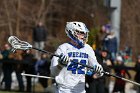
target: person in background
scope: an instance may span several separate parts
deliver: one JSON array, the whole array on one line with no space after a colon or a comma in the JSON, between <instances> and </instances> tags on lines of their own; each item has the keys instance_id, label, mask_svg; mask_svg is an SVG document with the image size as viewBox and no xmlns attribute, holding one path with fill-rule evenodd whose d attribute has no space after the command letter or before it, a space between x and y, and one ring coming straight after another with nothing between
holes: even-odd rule
<instances>
[{"instance_id":1,"label":"person in background","mask_svg":"<svg viewBox=\"0 0 140 93\"><path fill-rule=\"evenodd\" d=\"M50 68L49 70L50 66L50 60L48 60L47 55L48 54L43 54L45 53L41 54L41 59L36 62L35 69L37 73L38 74L42 76L50 76ZM45 90L48 86L48 79L39 78L39 81Z\"/></svg>"},{"instance_id":2,"label":"person in background","mask_svg":"<svg viewBox=\"0 0 140 93\"><path fill-rule=\"evenodd\" d=\"M45 43L47 36L47 31L45 27L41 21L37 24L38 25L34 27L33 30L33 37L34 45L35 47L40 49L44 49L45 45ZM35 56L39 61L40 57L40 56L38 51L36 51Z\"/></svg>"},{"instance_id":3,"label":"person in background","mask_svg":"<svg viewBox=\"0 0 140 93\"><path fill-rule=\"evenodd\" d=\"M102 65L105 71L110 73L111 72L111 68L114 64L111 60L111 56L109 52L107 51L109 50L103 49L101 51ZM105 83L104 81L105 87L105 93L109 93L109 90L110 78L111 80L110 76L106 76L104 77L105 79Z\"/></svg>"},{"instance_id":4,"label":"person in background","mask_svg":"<svg viewBox=\"0 0 140 93\"><path fill-rule=\"evenodd\" d=\"M111 55L111 59L114 63L115 62L117 50L117 39L115 33L116 32L110 31L112 32L109 32L106 36L103 41L103 47L106 48Z\"/></svg>"},{"instance_id":5,"label":"person in background","mask_svg":"<svg viewBox=\"0 0 140 93\"><path fill-rule=\"evenodd\" d=\"M1 81L2 78L2 73L3 75L2 68L2 61L3 57L1 53L1 50L0 53L0 89L2 87L1 84L2 79Z\"/></svg>"},{"instance_id":6,"label":"person in background","mask_svg":"<svg viewBox=\"0 0 140 93\"><path fill-rule=\"evenodd\" d=\"M9 44L5 44L4 47L4 51L3 49L1 53L3 57L2 62L3 63L2 67L4 78L3 76L2 84L5 83L5 85L4 90L8 91L12 90L11 89L12 78L11 75L13 71L13 62L12 64L13 60L10 50L11 52L11 48Z\"/></svg>"},{"instance_id":7,"label":"person in background","mask_svg":"<svg viewBox=\"0 0 140 93\"><path fill-rule=\"evenodd\" d=\"M86 92L89 93L109 93L109 85L110 77L109 77L105 75L104 76L99 78L95 76L97 75L96 74L94 75L92 76L94 77L91 77L87 75L86 78L86 83L87 81L86 86ZM110 72L111 68L110 66L112 66L112 63L110 59L110 56L107 50L105 49L96 49L95 52L95 54L99 63L101 64L104 70L105 71Z\"/></svg>"},{"instance_id":8,"label":"person in background","mask_svg":"<svg viewBox=\"0 0 140 93\"><path fill-rule=\"evenodd\" d=\"M136 71L136 74L134 78L136 82L140 83L140 55L138 55L137 59L134 70ZM140 87L137 87L137 93L140 93Z\"/></svg>"},{"instance_id":9,"label":"person in background","mask_svg":"<svg viewBox=\"0 0 140 93\"><path fill-rule=\"evenodd\" d=\"M86 93L106 93L105 90L105 75L101 77L98 77L95 73L93 76L89 75L86 75L86 83L85 90L86 88ZM103 66L103 61L101 53L101 49L96 49L95 52L96 57L98 62ZM103 69L105 70L104 66Z\"/></svg>"},{"instance_id":10,"label":"person in background","mask_svg":"<svg viewBox=\"0 0 140 93\"><path fill-rule=\"evenodd\" d=\"M57 55L59 55L59 57L53 56L52 61L51 59L51 64L50 68L51 76L55 78L56 84L56 93L85 93L85 74L86 74L88 69L85 66L77 64L77 62L83 64L88 65L93 67L95 69L89 70L91 73L90 75L92 76L94 71L95 74L96 72L96 76L99 77L103 76L103 72L102 74L103 69L101 65L98 63L94 52L92 48L92 47L87 44L86 43L88 39L88 33L89 31L84 23L82 22L72 21L74 22L67 22L65 30L66 33L69 38L68 42L66 43L64 43L58 47L55 53Z\"/></svg>"},{"instance_id":11,"label":"person in background","mask_svg":"<svg viewBox=\"0 0 140 93\"><path fill-rule=\"evenodd\" d=\"M18 91L20 92L24 92L24 85L23 78L21 74L23 71L23 59L22 55L23 51L21 50L15 50L17 51L13 54L14 56L13 60L14 58L14 70L16 74L17 79L19 87Z\"/></svg>"},{"instance_id":12,"label":"person in background","mask_svg":"<svg viewBox=\"0 0 140 93\"><path fill-rule=\"evenodd\" d=\"M116 63L113 67L117 76L124 77L125 79L126 75L127 75L130 80L131 78L131 77L128 71L128 69L124 64L124 60L123 62L122 56L117 56L116 59ZM116 78L114 87L113 92L114 93L118 92L123 93L125 93L125 86L126 82L120 79Z\"/></svg>"},{"instance_id":13,"label":"person in background","mask_svg":"<svg viewBox=\"0 0 140 93\"><path fill-rule=\"evenodd\" d=\"M36 60L34 56L35 55L33 55L31 50L28 50L24 51L22 55L23 57L23 67L26 74L35 74L35 68L34 68ZM32 90L32 81L31 83L32 77L28 76L25 77L27 82L26 85L26 89L25 87L26 91L25 89L26 92L31 92Z\"/></svg>"}]
</instances>

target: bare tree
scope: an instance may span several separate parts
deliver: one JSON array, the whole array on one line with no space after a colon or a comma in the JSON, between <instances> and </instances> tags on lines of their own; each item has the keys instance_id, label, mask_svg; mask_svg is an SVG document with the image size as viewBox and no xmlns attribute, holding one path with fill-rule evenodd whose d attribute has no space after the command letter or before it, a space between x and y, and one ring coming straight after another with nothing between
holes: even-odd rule
<instances>
[{"instance_id":1,"label":"bare tree","mask_svg":"<svg viewBox=\"0 0 140 93\"><path fill-rule=\"evenodd\" d=\"M10 32L10 35L13 35L12 23L11 23L10 10L9 12L7 2L8 1L4 0L5 11L7 16L8 27Z\"/></svg>"},{"instance_id":2,"label":"bare tree","mask_svg":"<svg viewBox=\"0 0 140 93\"><path fill-rule=\"evenodd\" d=\"M43 14L45 7L45 0L41 0L40 8L39 8L37 16L37 21L36 22L40 21L40 20L44 21L44 14Z\"/></svg>"},{"instance_id":3,"label":"bare tree","mask_svg":"<svg viewBox=\"0 0 140 93\"><path fill-rule=\"evenodd\" d=\"M17 0L17 11L16 24L16 35L19 36L20 34L20 10L21 4L21 0Z\"/></svg>"}]
</instances>

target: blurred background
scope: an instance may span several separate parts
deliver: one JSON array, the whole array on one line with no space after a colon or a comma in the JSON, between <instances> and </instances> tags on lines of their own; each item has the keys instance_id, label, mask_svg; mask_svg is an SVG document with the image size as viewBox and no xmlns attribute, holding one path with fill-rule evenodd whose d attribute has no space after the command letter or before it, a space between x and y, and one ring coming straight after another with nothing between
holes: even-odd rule
<instances>
[{"instance_id":1,"label":"blurred background","mask_svg":"<svg viewBox=\"0 0 140 93\"><path fill-rule=\"evenodd\" d=\"M111 56L110 60L111 60L114 65L117 57L117 56L121 56L123 60L124 65L133 68L129 71L132 78L129 79L136 81L135 76L137 72L140 68L136 71L135 68L140 52L140 45L139 40L140 30L139 32L140 26L140 15L139 7L140 0L134 0L136 1L130 0L0 0L0 49L1 53L0 58L1 58L0 65L0 80L1 84L0 87L1 93L8 92L41 92L52 93L53 91L53 85L54 81L50 79L46 81L47 85L39 82L43 82L37 78L27 77L23 77L19 74L23 72L30 74L37 74L42 75L49 76L49 70L50 58L49 56L33 50L31 51L18 51L15 53L10 52L11 47L9 46L7 41L8 37L12 35L16 36L22 40L27 41L31 44L36 46L35 42L36 43L43 41L43 46L38 47L47 50L53 53L59 45L67 41L67 37L65 33L65 28L66 22L73 21L80 21L85 23L90 31L89 34L89 39L87 43L91 45L94 50L107 50ZM140 93L135 91L137 90L132 84L126 84L126 88L132 90L124 93ZM45 37L40 39L39 36L42 37L44 36L38 34L40 33L34 34L35 29L39 27L41 22L41 31L46 31L42 33L47 37ZM111 78L112 82L109 84L111 93L112 93L111 89L112 89L115 80ZM116 37L115 41L107 41L111 38L112 33ZM115 57L112 57L112 53L115 53ZM43 60L43 63L37 63L41 61ZM107 49L114 48L111 50Z\"/></svg>"}]
</instances>

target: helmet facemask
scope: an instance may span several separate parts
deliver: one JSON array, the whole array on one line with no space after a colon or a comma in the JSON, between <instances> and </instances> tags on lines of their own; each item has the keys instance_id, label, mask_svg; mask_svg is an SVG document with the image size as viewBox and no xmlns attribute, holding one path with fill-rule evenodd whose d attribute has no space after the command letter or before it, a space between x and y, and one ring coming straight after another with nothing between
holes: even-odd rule
<instances>
[{"instance_id":1,"label":"helmet facemask","mask_svg":"<svg viewBox=\"0 0 140 93\"><path fill-rule=\"evenodd\" d=\"M88 39L88 32L89 32L84 23L80 22L68 22L66 26L66 30L65 30L68 37L74 41L76 43L77 43L80 48L84 47L84 46Z\"/></svg>"},{"instance_id":2,"label":"helmet facemask","mask_svg":"<svg viewBox=\"0 0 140 93\"><path fill-rule=\"evenodd\" d=\"M87 42L88 37L88 33L86 32L87 33L80 31L76 30L74 33L74 34L77 39L78 40L80 40L78 41L84 44Z\"/></svg>"}]
</instances>

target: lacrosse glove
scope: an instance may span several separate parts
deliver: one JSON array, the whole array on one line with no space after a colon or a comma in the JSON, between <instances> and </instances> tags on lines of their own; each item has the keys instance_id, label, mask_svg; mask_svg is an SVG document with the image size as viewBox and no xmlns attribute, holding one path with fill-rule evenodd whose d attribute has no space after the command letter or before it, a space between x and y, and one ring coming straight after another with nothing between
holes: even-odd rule
<instances>
[{"instance_id":1,"label":"lacrosse glove","mask_svg":"<svg viewBox=\"0 0 140 93\"><path fill-rule=\"evenodd\" d=\"M94 65L93 68L94 68L93 71L99 76L103 76L104 72L103 74L103 68L99 63L98 65Z\"/></svg>"},{"instance_id":2,"label":"lacrosse glove","mask_svg":"<svg viewBox=\"0 0 140 93\"><path fill-rule=\"evenodd\" d=\"M86 74L86 75L91 76L95 74L93 71L94 70L88 70Z\"/></svg>"},{"instance_id":3,"label":"lacrosse glove","mask_svg":"<svg viewBox=\"0 0 140 93\"><path fill-rule=\"evenodd\" d=\"M69 61L69 59L67 55L66 57L63 53L61 54L60 55L58 61L60 65L65 66L67 66L67 64Z\"/></svg>"}]
</instances>

